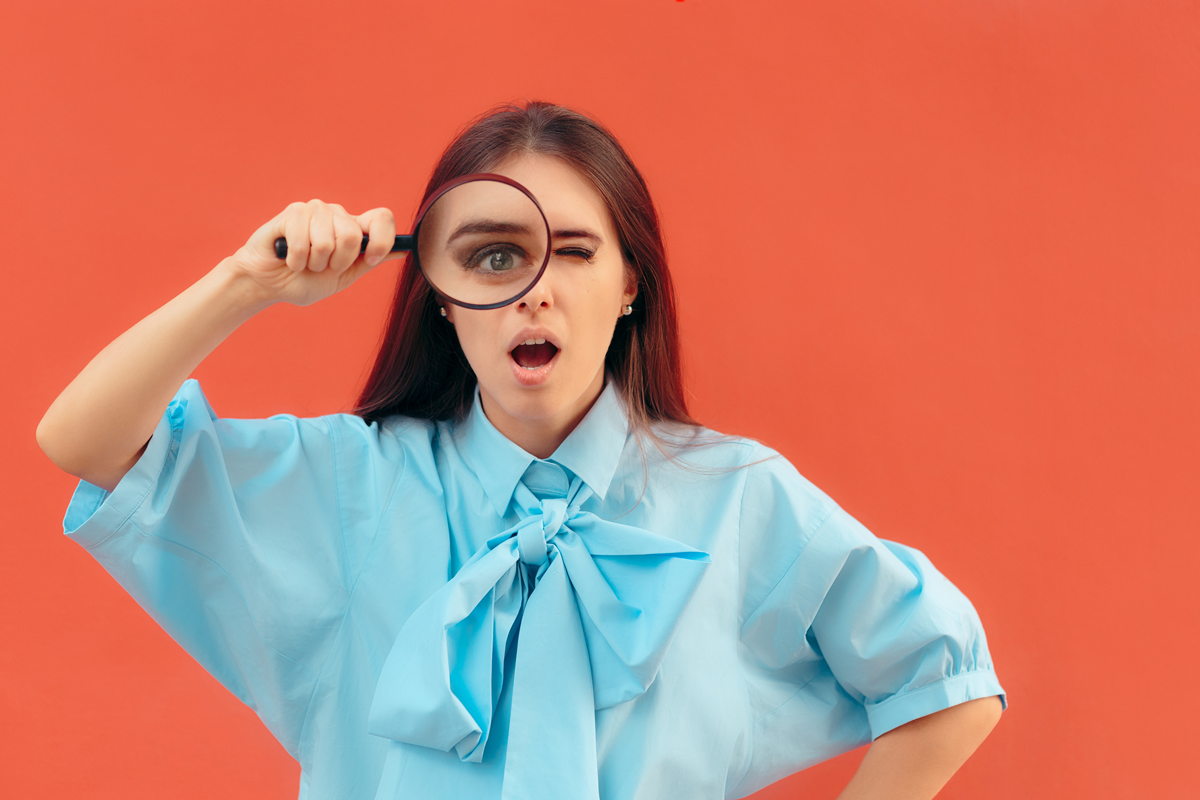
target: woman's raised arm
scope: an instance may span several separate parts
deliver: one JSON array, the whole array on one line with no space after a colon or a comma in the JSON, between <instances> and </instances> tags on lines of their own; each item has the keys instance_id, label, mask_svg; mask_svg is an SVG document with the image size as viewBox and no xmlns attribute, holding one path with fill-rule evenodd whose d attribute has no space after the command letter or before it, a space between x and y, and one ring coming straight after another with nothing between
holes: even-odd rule
<instances>
[{"instance_id":1,"label":"woman's raised arm","mask_svg":"<svg viewBox=\"0 0 1200 800\"><path fill-rule=\"evenodd\" d=\"M241 324L266 307L280 301L306 306L343 289L380 262L404 254L389 254L395 231L393 214L382 207L354 217L338 205L314 201L293 204L256 231L246 244L189 288L132 327L101 351L55 400L37 427L38 446L63 470L111 492L138 459L172 397L199 363ZM285 235L289 243L286 262L275 257L274 240ZM359 255L363 233L371 237L366 251Z\"/></svg>"}]
</instances>

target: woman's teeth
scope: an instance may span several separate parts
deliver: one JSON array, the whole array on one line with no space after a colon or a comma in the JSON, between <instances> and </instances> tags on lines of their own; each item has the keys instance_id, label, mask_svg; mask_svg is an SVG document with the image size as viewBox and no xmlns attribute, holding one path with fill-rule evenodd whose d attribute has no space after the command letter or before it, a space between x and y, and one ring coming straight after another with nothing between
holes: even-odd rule
<instances>
[{"instance_id":1,"label":"woman's teeth","mask_svg":"<svg viewBox=\"0 0 1200 800\"><path fill-rule=\"evenodd\" d=\"M543 338L539 338L537 339L529 339L522 343L525 345L544 344L546 340Z\"/></svg>"}]
</instances>

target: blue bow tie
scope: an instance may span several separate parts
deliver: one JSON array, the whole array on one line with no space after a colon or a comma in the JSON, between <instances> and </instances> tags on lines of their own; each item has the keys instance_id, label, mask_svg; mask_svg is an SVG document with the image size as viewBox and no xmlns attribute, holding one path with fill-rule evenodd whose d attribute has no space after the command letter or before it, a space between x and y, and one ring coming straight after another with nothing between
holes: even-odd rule
<instances>
[{"instance_id":1,"label":"blue bow tie","mask_svg":"<svg viewBox=\"0 0 1200 800\"><path fill-rule=\"evenodd\" d=\"M524 482L518 484L513 498L520 522L488 540L443 587L422 604L404 624L383 666L369 714L370 734L455 754L463 762L481 762L505 678L506 656L514 646L511 711L504 759L502 800L541 797L563 800L599 798L594 711L631 700L645 692L655 679L681 615L710 560L708 554L637 527L604 520L581 508L593 492L576 476L564 497L537 498ZM376 798L419 797L421 787L404 783L409 771L388 763Z\"/></svg>"}]
</instances>

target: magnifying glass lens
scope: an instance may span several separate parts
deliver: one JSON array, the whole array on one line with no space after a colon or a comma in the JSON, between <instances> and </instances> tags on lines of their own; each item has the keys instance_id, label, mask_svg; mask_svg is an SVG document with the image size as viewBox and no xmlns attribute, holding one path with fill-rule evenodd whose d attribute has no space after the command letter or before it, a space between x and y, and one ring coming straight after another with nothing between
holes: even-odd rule
<instances>
[{"instance_id":1,"label":"magnifying glass lens","mask_svg":"<svg viewBox=\"0 0 1200 800\"><path fill-rule=\"evenodd\" d=\"M546 262L549 243L548 225L538 206L521 190L500 181L481 179L458 185L445 192L426 211L419 223L416 242L418 264L433 287L446 298L468 306L481 306L514 301L536 282Z\"/></svg>"}]
</instances>

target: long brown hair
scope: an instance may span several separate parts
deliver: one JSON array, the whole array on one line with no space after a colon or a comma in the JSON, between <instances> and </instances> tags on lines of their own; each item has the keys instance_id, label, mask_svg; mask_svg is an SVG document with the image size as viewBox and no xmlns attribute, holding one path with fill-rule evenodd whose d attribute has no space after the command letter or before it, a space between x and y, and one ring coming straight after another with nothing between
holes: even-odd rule
<instances>
[{"instance_id":1,"label":"long brown hair","mask_svg":"<svg viewBox=\"0 0 1200 800\"><path fill-rule=\"evenodd\" d=\"M667 265L658 217L645 181L615 137L591 118L565 107L536 101L521 105L505 104L478 117L446 149L430 177L423 200L448 181L463 175L491 171L512 155L531 154L557 157L589 179L604 198L617 232L623 257L639 289L632 313L619 320L604 363L621 391L633 429L652 434L651 425L662 421L696 425L687 411L683 387L674 290ZM476 379L452 329L439 314L434 293L409 256L403 263L381 348L354 412L369 423L396 414L425 419L446 419L464 415L472 403Z\"/></svg>"}]
</instances>

